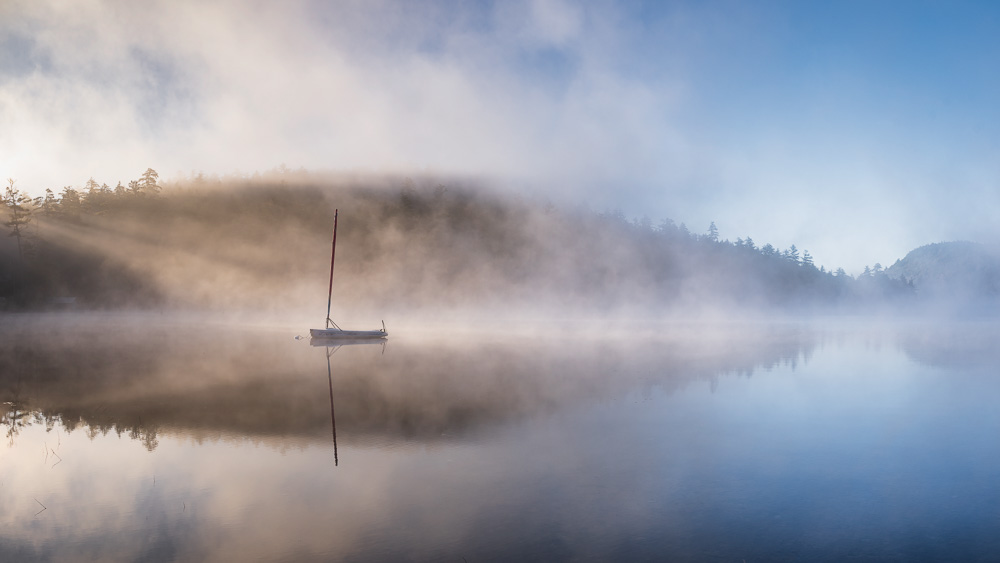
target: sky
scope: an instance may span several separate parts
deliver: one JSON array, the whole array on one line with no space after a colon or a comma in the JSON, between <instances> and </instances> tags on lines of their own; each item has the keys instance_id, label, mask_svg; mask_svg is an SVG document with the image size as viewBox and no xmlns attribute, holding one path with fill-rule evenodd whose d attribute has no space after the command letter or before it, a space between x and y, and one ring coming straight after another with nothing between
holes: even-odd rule
<instances>
[{"instance_id":1,"label":"sky","mask_svg":"<svg viewBox=\"0 0 1000 563\"><path fill-rule=\"evenodd\" d=\"M374 0L290 0L282 2L219 0L0 0L0 174L33 195L94 179L114 186L154 167L166 183L194 175L262 172L281 165L318 171L444 173L491 178L497 186L600 212L619 209L631 218L670 219L703 233L714 220L723 239L751 236L756 243L809 250L818 264L855 273L877 262L887 266L917 246L947 240L1000 241L1000 115L1000 4L993 2L858 1L804 2L504 0L499 2Z\"/></svg>"}]
</instances>

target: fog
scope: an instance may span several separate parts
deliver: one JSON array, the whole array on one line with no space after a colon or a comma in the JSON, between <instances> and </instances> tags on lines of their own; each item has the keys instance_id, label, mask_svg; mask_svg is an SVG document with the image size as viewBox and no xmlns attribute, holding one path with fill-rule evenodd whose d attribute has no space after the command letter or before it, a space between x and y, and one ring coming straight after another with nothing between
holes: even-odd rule
<instances>
[{"instance_id":1,"label":"fog","mask_svg":"<svg viewBox=\"0 0 1000 563\"><path fill-rule=\"evenodd\" d=\"M121 559L223 561L256 557L297 560L435 558L515 559L555 553L557 558L612 558L624 548L647 555L803 553L847 557L860 546L876 555L956 550L977 555L993 550L995 400L996 328L988 323L961 324L664 323L634 331L632 338L485 330L479 335L403 331L383 345L316 347L291 337L294 327L228 326L200 319L118 314L34 314L0 326L0 427L5 431L4 484L0 489L3 556L21 560ZM950 534L912 546L913 529L924 527Z\"/></svg>"},{"instance_id":2,"label":"fog","mask_svg":"<svg viewBox=\"0 0 1000 563\"><path fill-rule=\"evenodd\" d=\"M148 449L156 449L158 436L168 435L194 440L254 440L264 444L306 443L330 440L331 407L327 395L329 357L338 436L342 445L446 442L481 437L507 425L637 393L670 392L691 385L716 386L723 377L751 377L755 371L806 361L816 347L834 337L813 327L797 325L659 325L657 329L609 339L584 330L571 340L554 341L529 329L469 333L452 329L445 337L427 332L403 331L387 343L326 347L291 337L296 327L208 324L199 319L165 319L152 315L49 315L28 317L3 327L0 342L0 387L7 438L13 443L22 429L33 424L94 435L115 433L137 439Z\"/></svg>"},{"instance_id":3,"label":"fog","mask_svg":"<svg viewBox=\"0 0 1000 563\"><path fill-rule=\"evenodd\" d=\"M461 326L498 321L587 323L658 319L715 320L809 316L990 315L1000 299L1000 265L988 246L950 243L914 251L888 269L879 266L856 277L816 266L807 250L778 249L763 241L721 239L713 229L700 235L673 221L631 220L621 214L559 207L543 196L513 195L491 180L441 175L319 174L283 169L247 178L200 176L180 182L116 190L95 184L82 194L69 189L38 204L19 235L0 243L0 296L9 310L154 310L163 313L201 313L282 323L322 317L330 277L329 260L334 216L339 209L336 269L333 282L332 314L335 321L379 327L381 321L409 325L453 319Z\"/></svg>"},{"instance_id":4,"label":"fog","mask_svg":"<svg viewBox=\"0 0 1000 563\"><path fill-rule=\"evenodd\" d=\"M175 182L189 175L263 171L284 163L293 168L399 174L431 173L488 176L511 191L547 194L560 204L684 221L701 229L716 220L723 238L747 237L810 250L820 264L858 274L865 265L890 262L918 245L945 240L996 241L997 136L982 124L996 121L997 82L991 79L997 46L996 11L991 5L790 6L782 4L523 1L490 3L373 1L255 3L154 1L140 4L14 0L0 6L0 178L14 178L33 195L96 178L114 185L150 165Z\"/></svg>"},{"instance_id":5,"label":"fog","mask_svg":"<svg viewBox=\"0 0 1000 563\"><path fill-rule=\"evenodd\" d=\"M996 314L1000 311L1000 165L998 154L1000 10L992 4L594 1L216 0L8 0L0 4L0 224L0 420L7 446L0 450L0 560L556 560L996 559L998 451ZM338 225L330 317L344 329L388 329L388 339L365 345L312 341L308 330L324 325L334 218Z\"/></svg>"}]
</instances>

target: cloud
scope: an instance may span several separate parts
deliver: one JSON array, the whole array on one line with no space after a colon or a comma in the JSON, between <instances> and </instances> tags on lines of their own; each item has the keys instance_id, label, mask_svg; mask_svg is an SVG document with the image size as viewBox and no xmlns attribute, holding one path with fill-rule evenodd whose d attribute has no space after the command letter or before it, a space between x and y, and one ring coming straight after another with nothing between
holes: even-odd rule
<instances>
[{"instance_id":1,"label":"cloud","mask_svg":"<svg viewBox=\"0 0 1000 563\"><path fill-rule=\"evenodd\" d=\"M424 12L398 2L337 3L330 7L305 2L244 4L219 0L211 2L87 3L42 2L15 4L6 30L23 29L24 44L0 81L0 167L32 191L94 177L112 184L152 165L169 177L174 171L258 171L281 163L312 168L389 170L424 169L571 182L622 177L623 170L646 167L658 140L649 120L663 102L647 84L618 77L613 64L592 54L602 49L583 40L602 36L606 47L615 40L612 30L597 30L599 14L565 2L547 0L463 8L451 15L441 3Z\"/></svg>"},{"instance_id":2,"label":"cloud","mask_svg":"<svg viewBox=\"0 0 1000 563\"><path fill-rule=\"evenodd\" d=\"M715 3L571 2L567 0L517 0L494 2L372 0L240 2L234 0L121 2L110 0L14 0L0 7L0 178L12 177L32 193L94 178L113 185L154 167L166 181L181 174L266 170L283 163L293 168L386 172L433 171L476 175L599 210L618 207L628 214L675 218L700 231L715 219L725 237L752 235L757 241L811 249L821 264L859 271L865 263L892 261L908 249L942 238L999 238L991 218L997 203L996 136L988 129L998 83L989 76L997 46L987 19L974 10L939 12L931 6L904 22L889 8L862 22L847 8L784 7Z\"/></svg>"}]
</instances>

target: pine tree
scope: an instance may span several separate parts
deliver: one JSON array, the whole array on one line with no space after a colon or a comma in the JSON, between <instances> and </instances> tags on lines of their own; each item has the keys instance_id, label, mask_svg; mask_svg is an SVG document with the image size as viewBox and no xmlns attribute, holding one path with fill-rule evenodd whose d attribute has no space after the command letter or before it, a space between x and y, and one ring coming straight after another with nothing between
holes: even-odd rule
<instances>
[{"instance_id":1,"label":"pine tree","mask_svg":"<svg viewBox=\"0 0 1000 563\"><path fill-rule=\"evenodd\" d=\"M791 261L795 263L799 263L799 252L796 246L793 244L785 251L784 256Z\"/></svg>"},{"instance_id":2,"label":"pine tree","mask_svg":"<svg viewBox=\"0 0 1000 563\"><path fill-rule=\"evenodd\" d=\"M42 215L48 217L54 215L58 212L58 202L52 189L48 187L45 191L45 196L40 206Z\"/></svg>"},{"instance_id":3,"label":"pine tree","mask_svg":"<svg viewBox=\"0 0 1000 563\"><path fill-rule=\"evenodd\" d=\"M26 232L27 226L32 219L34 209L33 200L28 196L15 187L15 180L8 178L8 186L4 192L3 202L9 213L9 217L3 224L10 228L9 236L16 237L17 243L19 260L23 260Z\"/></svg>"},{"instance_id":4,"label":"pine tree","mask_svg":"<svg viewBox=\"0 0 1000 563\"><path fill-rule=\"evenodd\" d=\"M107 184L101 185L92 177L85 184L86 192L84 196L84 207L89 213L100 214L104 212L108 198Z\"/></svg>"},{"instance_id":5,"label":"pine tree","mask_svg":"<svg viewBox=\"0 0 1000 563\"><path fill-rule=\"evenodd\" d=\"M158 194L161 188L157 183L158 173L151 168L148 168L142 175L139 181L140 191L145 194L152 195Z\"/></svg>"},{"instance_id":6,"label":"pine tree","mask_svg":"<svg viewBox=\"0 0 1000 563\"><path fill-rule=\"evenodd\" d=\"M707 239L713 242L718 242L719 238L719 233L714 221L712 221L707 232Z\"/></svg>"},{"instance_id":7,"label":"pine tree","mask_svg":"<svg viewBox=\"0 0 1000 563\"><path fill-rule=\"evenodd\" d=\"M70 186L65 186L61 195L59 206L62 213L68 216L75 216L79 214L81 206L81 198L79 192Z\"/></svg>"}]
</instances>

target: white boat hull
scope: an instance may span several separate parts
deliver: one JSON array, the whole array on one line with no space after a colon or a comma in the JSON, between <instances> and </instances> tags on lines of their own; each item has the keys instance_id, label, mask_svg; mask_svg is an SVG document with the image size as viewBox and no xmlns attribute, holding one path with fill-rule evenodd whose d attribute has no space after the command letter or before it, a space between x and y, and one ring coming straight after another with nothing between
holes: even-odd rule
<instances>
[{"instance_id":1,"label":"white boat hull","mask_svg":"<svg viewBox=\"0 0 1000 563\"><path fill-rule=\"evenodd\" d=\"M332 340L339 339L351 340L352 339L380 339L388 337L388 333L383 330L360 331L354 330L344 330L334 328L330 329L310 329L311 338Z\"/></svg>"}]
</instances>

